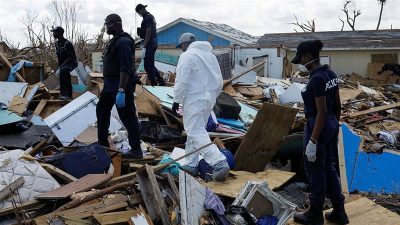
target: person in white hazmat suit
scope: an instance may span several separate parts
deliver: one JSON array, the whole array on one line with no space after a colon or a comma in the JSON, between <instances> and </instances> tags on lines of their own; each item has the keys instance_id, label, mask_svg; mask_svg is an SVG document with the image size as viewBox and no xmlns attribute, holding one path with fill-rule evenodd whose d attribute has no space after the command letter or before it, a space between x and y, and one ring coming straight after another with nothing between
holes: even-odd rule
<instances>
[{"instance_id":1,"label":"person in white hazmat suit","mask_svg":"<svg viewBox=\"0 0 400 225\"><path fill-rule=\"evenodd\" d=\"M174 88L174 98L173 111L176 112L179 108L179 104L183 104L183 120L184 128L187 134L187 140L185 150L188 153L205 145L211 142L210 138L206 130L206 125L211 112L212 112L216 99L222 90L223 83L222 76L218 62L212 51L212 47L210 43L205 41L197 41L194 35L190 33L185 33L180 36L177 47L184 51L181 55L179 59L176 71L176 76ZM187 157L188 164L182 167L183 169L193 174L198 174L199 153L203 157L208 164L212 166L214 180L221 181L227 178L229 171L229 166L225 157L219 150L217 146L214 144L202 150L197 154Z\"/></svg>"}]
</instances>

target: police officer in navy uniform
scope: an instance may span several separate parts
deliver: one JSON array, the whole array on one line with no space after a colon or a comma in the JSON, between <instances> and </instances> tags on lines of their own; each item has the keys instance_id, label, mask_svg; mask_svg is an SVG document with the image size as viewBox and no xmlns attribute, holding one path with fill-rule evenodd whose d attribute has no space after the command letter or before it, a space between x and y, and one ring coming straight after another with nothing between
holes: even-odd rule
<instances>
[{"instance_id":1,"label":"police officer in navy uniform","mask_svg":"<svg viewBox=\"0 0 400 225\"><path fill-rule=\"evenodd\" d=\"M64 29L61 27L57 27L52 29L53 35L55 39L57 39L56 47L56 51L58 62L58 68L56 73L59 77L60 87L60 96L59 98L63 100L67 100L68 98L72 98L72 88L71 77L70 72L76 68L78 64L73 44L71 42L64 38L63 33L64 35Z\"/></svg>"},{"instance_id":2,"label":"police officer in navy uniform","mask_svg":"<svg viewBox=\"0 0 400 225\"><path fill-rule=\"evenodd\" d=\"M304 143L304 162L310 190L310 206L307 211L301 213L297 213L294 218L295 222L302 224L322 225L324 223L323 210L326 195L328 196L333 205L333 211L325 214L325 218L330 221L337 224L348 224L349 221L344 208L344 198L341 188L337 168L336 170L338 149L337 148L339 126L339 122L341 111L341 105L339 93L338 79L335 73L326 65L321 65L319 56L323 46L320 40L303 42L298 46L296 56L291 62L294 64L300 64L300 70L303 72L309 72L310 78L306 87L302 92L302 97L304 101L304 110L307 121L305 128Z\"/></svg>"},{"instance_id":3,"label":"police officer in navy uniform","mask_svg":"<svg viewBox=\"0 0 400 225\"><path fill-rule=\"evenodd\" d=\"M160 85L161 86L165 86L165 82L161 76L158 70L155 66L155 53L157 49L157 40L156 21L153 15L149 13L146 9L147 5L138 4L135 9L138 14L143 17L142 23L140 28L138 28L138 34L144 41L142 48L141 57L144 58L144 68L147 74L152 86Z\"/></svg>"},{"instance_id":4,"label":"police officer in navy uniform","mask_svg":"<svg viewBox=\"0 0 400 225\"><path fill-rule=\"evenodd\" d=\"M120 16L116 14L109 14L105 20L105 26L107 34L114 36L108 43L103 53L103 64L104 86L102 91L96 108L98 131L98 135L99 143L105 147L109 147L108 137L109 133L110 119L112 107L116 105L119 116L128 133L128 137L131 150L122 156L126 158L142 158L143 154L140 145L140 140L139 123L134 102L134 96L135 86L138 81L138 77L134 70L134 54L135 50L134 41L131 36L122 30L122 20Z\"/></svg>"}]
</instances>

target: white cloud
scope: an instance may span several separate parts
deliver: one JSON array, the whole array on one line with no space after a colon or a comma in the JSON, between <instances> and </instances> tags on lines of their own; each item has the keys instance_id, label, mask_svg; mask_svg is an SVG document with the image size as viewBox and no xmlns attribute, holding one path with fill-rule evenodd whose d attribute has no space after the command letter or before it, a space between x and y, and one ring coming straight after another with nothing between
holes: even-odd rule
<instances>
[{"instance_id":1,"label":"white cloud","mask_svg":"<svg viewBox=\"0 0 400 225\"><path fill-rule=\"evenodd\" d=\"M106 16L111 13L117 13L122 17L125 31L134 31L135 25L135 17L137 17L136 23L140 24L141 18L134 14L135 2L149 5L148 9L156 18L158 26L162 26L180 17L191 18L219 23L224 23L253 35L262 35L266 33L293 32L294 26L288 23L295 21L293 15L296 14L301 21L315 19L317 31L340 30L341 24L338 17L344 17L341 9L345 0L236 0L162 0L154 1L146 0L142 1L118 0L78 0L81 7L78 19L82 28L90 34L94 35L99 32ZM24 34L24 27L19 19L25 15L27 10L38 12L41 17L50 15L48 8L49 0L0 0L0 29L11 41L26 44L26 38ZM356 29L375 29L380 8L377 0L353 0L353 6L362 11L362 15L357 20ZM399 4L400 0L389 0L384 9L381 29L389 29L393 24L393 28L399 28L400 14ZM346 26L346 31L350 28Z\"/></svg>"}]
</instances>

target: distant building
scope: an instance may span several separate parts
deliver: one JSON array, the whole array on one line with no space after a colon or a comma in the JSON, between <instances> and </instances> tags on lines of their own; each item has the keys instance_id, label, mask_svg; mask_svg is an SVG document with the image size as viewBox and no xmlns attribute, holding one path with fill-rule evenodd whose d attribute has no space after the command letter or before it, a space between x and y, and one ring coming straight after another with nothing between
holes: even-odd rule
<instances>
[{"instance_id":1,"label":"distant building","mask_svg":"<svg viewBox=\"0 0 400 225\"><path fill-rule=\"evenodd\" d=\"M204 41L209 41L214 48L223 47L227 47L235 45L243 46L248 46L255 45L258 39L258 38L246 33L236 29L228 25L209 22L199 21L194 19L180 18L164 26L157 29L158 39L158 44L161 46L168 47L166 46L174 47L177 45L179 36L184 33L189 32L194 34L197 38L197 40Z\"/></svg>"},{"instance_id":2,"label":"distant building","mask_svg":"<svg viewBox=\"0 0 400 225\"><path fill-rule=\"evenodd\" d=\"M353 72L365 77L369 74L377 72L375 67L387 63L398 63L400 50L400 30L383 30L345 31L316 32L310 33L288 33L266 34L259 39L258 43L261 48L268 48L287 49L287 59L290 60L294 57L297 45L303 41L320 39L324 44L324 47L321 56L322 63L330 65L335 72L339 75L351 74Z\"/></svg>"}]
</instances>

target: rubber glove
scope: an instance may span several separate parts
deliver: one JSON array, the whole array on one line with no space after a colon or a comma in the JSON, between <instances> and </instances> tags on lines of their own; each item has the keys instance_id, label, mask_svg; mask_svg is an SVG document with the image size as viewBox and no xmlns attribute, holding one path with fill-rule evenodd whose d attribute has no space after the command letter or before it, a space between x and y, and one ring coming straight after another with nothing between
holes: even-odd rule
<instances>
[{"instance_id":1,"label":"rubber glove","mask_svg":"<svg viewBox=\"0 0 400 225\"><path fill-rule=\"evenodd\" d=\"M58 77L59 79L60 75L60 69L58 68L55 73L56 77Z\"/></svg>"},{"instance_id":2,"label":"rubber glove","mask_svg":"<svg viewBox=\"0 0 400 225\"><path fill-rule=\"evenodd\" d=\"M172 108L173 113L176 114L177 114L177 112L179 109L179 103L174 102Z\"/></svg>"},{"instance_id":3,"label":"rubber glove","mask_svg":"<svg viewBox=\"0 0 400 225\"><path fill-rule=\"evenodd\" d=\"M118 92L118 93L116 97L116 105L118 108L122 108L125 107L125 93L123 92Z\"/></svg>"},{"instance_id":4,"label":"rubber glove","mask_svg":"<svg viewBox=\"0 0 400 225\"><path fill-rule=\"evenodd\" d=\"M316 147L317 145L311 142L313 141L310 140L306 147L306 150L305 154L310 162L315 162L316 160Z\"/></svg>"},{"instance_id":5,"label":"rubber glove","mask_svg":"<svg viewBox=\"0 0 400 225\"><path fill-rule=\"evenodd\" d=\"M141 58L144 58L145 56L146 50L147 49L143 47L141 53Z\"/></svg>"}]
</instances>

